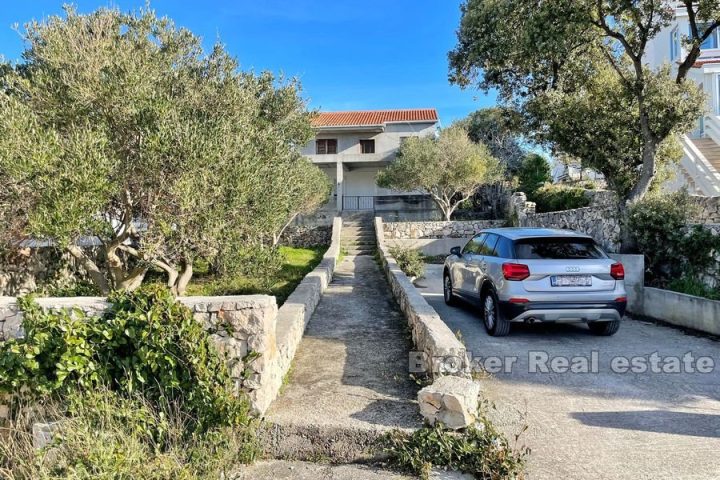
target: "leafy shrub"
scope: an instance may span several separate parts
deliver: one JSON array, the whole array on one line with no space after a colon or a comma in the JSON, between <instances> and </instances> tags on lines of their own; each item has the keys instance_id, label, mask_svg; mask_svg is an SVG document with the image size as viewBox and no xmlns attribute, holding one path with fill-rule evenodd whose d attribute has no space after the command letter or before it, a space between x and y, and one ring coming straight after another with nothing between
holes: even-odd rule
<instances>
[{"instance_id":1,"label":"leafy shrub","mask_svg":"<svg viewBox=\"0 0 720 480\"><path fill-rule=\"evenodd\" d=\"M540 213L566 210L587 207L590 203L590 199L586 196L583 188L546 184L531 194L528 194L528 200L532 201L536 203L536 212Z\"/></svg>"},{"instance_id":2,"label":"leafy shrub","mask_svg":"<svg viewBox=\"0 0 720 480\"><path fill-rule=\"evenodd\" d=\"M399 246L390 248L390 253L396 260L400 269L409 277L421 278L424 274L424 258L418 250Z\"/></svg>"},{"instance_id":3,"label":"leafy shrub","mask_svg":"<svg viewBox=\"0 0 720 480\"><path fill-rule=\"evenodd\" d=\"M716 264L714 253L720 251L720 237L713 236L710 231L698 225L688 228L686 224L693 209L687 192L677 192L672 194L662 195L651 195L630 207L626 218L627 228L637 250L645 256L646 278L648 283L664 287L670 280L688 276L693 277L709 273Z\"/></svg>"},{"instance_id":4,"label":"leafy shrub","mask_svg":"<svg viewBox=\"0 0 720 480\"><path fill-rule=\"evenodd\" d=\"M424 479L428 478L431 468L437 466L472 474L479 479L514 479L523 477L526 451L517 451L509 445L508 441L488 420L483 420L481 427L470 426L462 433L447 432L439 423L435 426L418 429L411 434L399 431L394 431L387 435L383 442L383 448L390 456L390 461L401 469L419 476Z\"/></svg>"},{"instance_id":5,"label":"leafy shrub","mask_svg":"<svg viewBox=\"0 0 720 480\"><path fill-rule=\"evenodd\" d=\"M127 396L138 392L151 402L179 401L193 420L190 431L201 431L213 426L244 424L248 421L248 403L232 394L232 385L225 363L217 354L201 325L194 319L191 311L177 301L165 287L144 287L136 293L117 292L108 297L113 306L101 317L87 317L81 310L44 312L31 298L20 299L24 314L23 325L26 337L7 341L0 346L0 392L12 392L24 387L30 394L63 396L74 391L89 391L106 386Z\"/></svg>"},{"instance_id":6,"label":"leafy shrub","mask_svg":"<svg viewBox=\"0 0 720 480\"><path fill-rule=\"evenodd\" d=\"M20 413L11 418L7 434L0 446L0 467L5 477L21 479L44 479L55 478L78 479L114 478L121 479L217 479L227 475L227 470L240 463L248 463L255 458L257 447L252 430L241 426L216 428L202 434L186 435L187 414L183 410L182 404L171 402L150 402L141 395L127 396L105 389L80 393L71 393L65 403L51 402L43 404L42 412L37 412L32 416ZM52 422L59 421L49 452L34 450L31 436L27 433L34 421Z\"/></svg>"},{"instance_id":7,"label":"leafy shrub","mask_svg":"<svg viewBox=\"0 0 720 480\"><path fill-rule=\"evenodd\" d=\"M720 290L708 286L696 277L692 277L687 275L676 279L670 280L667 286L669 290L690 295L707 298L713 300L720 300Z\"/></svg>"}]
</instances>

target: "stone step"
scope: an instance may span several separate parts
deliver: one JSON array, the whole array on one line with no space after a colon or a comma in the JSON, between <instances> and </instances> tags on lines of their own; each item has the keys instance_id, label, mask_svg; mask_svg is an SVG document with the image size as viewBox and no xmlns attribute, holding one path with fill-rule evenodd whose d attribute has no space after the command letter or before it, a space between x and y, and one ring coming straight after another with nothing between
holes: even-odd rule
<instances>
[{"instance_id":1,"label":"stone step","mask_svg":"<svg viewBox=\"0 0 720 480\"><path fill-rule=\"evenodd\" d=\"M380 438L390 429L369 429L338 426L293 425L283 425L267 422L259 430L258 435L266 457L284 460L296 460L315 461L319 458L325 459L334 464L344 464L360 462L376 462L386 460L388 456L377 448Z\"/></svg>"},{"instance_id":2,"label":"stone step","mask_svg":"<svg viewBox=\"0 0 720 480\"><path fill-rule=\"evenodd\" d=\"M346 251L347 255L351 255L355 256L360 255L372 255L376 252L374 248L372 249L346 249Z\"/></svg>"},{"instance_id":3,"label":"stone step","mask_svg":"<svg viewBox=\"0 0 720 480\"><path fill-rule=\"evenodd\" d=\"M372 241L343 241L340 245L346 248L374 248L376 242Z\"/></svg>"}]
</instances>

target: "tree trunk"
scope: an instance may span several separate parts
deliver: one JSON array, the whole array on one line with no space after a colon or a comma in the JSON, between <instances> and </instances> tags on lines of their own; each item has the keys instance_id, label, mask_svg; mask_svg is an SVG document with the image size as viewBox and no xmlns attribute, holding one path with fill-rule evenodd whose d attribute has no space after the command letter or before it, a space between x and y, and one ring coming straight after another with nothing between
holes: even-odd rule
<instances>
[{"instance_id":1,"label":"tree trunk","mask_svg":"<svg viewBox=\"0 0 720 480\"><path fill-rule=\"evenodd\" d=\"M174 294L179 296L184 294L186 290L188 284L193 274L193 270L192 259L185 259L183 262L183 269L178 277L174 288L172 289Z\"/></svg>"},{"instance_id":2,"label":"tree trunk","mask_svg":"<svg viewBox=\"0 0 720 480\"><path fill-rule=\"evenodd\" d=\"M648 191L655 174L656 166L655 157L658 145L656 140L652 139L646 139L643 147L642 158L643 162L639 180L625 199L626 204L632 204L642 199Z\"/></svg>"},{"instance_id":3,"label":"tree trunk","mask_svg":"<svg viewBox=\"0 0 720 480\"><path fill-rule=\"evenodd\" d=\"M102 295L106 295L110 292L110 287L106 277L93 261L85 254L81 247L74 245L67 247L68 252L75 258L80 261L82 266L87 272L91 280L99 289Z\"/></svg>"},{"instance_id":4,"label":"tree trunk","mask_svg":"<svg viewBox=\"0 0 720 480\"><path fill-rule=\"evenodd\" d=\"M133 291L140 287L148 270L147 268L137 268L130 272L117 284L116 288L121 289L127 291Z\"/></svg>"}]
</instances>

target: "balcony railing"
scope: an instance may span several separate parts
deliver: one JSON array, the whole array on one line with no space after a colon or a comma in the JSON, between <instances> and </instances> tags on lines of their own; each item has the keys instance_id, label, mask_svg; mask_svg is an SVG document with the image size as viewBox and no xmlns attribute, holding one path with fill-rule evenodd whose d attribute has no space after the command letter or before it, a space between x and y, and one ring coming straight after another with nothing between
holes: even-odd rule
<instances>
[{"instance_id":1,"label":"balcony railing","mask_svg":"<svg viewBox=\"0 0 720 480\"><path fill-rule=\"evenodd\" d=\"M306 155L313 163L336 163L339 161L343 163L360 163L367 162L374 163L389 162L395 158L396 152L393 151L389 152L366 154L353 153L325 154L317 155L319 154Z\"/></svg>"}]
</instances>

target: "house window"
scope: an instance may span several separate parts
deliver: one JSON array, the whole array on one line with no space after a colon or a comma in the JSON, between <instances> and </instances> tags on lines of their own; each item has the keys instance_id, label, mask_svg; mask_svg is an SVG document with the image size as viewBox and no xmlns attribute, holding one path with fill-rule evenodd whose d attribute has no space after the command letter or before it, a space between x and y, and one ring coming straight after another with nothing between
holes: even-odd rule
<instances>
[{"instance_id":1,"label":"house window","mask_svg":"<svg viewBox=\"0 0 720 480\"><path fill-rule=\"evenodd\" d=\"M714 49L718 48L718 31L716 28L711 34L701 45L701 50ZM708 23L701 23L697 25L699 35L702 36L707 29L712 24Z\"/></svg>"},{"instance_id":2,"label":"house window","mask_svg":"<svg viewBox=\"0 0 720 480\"><path fill-rule=\"evenodd\" d=\"M371 139L360 140L361 153L364 154L370 154L375 153L375 140Z\"/></svg>"},{"instance_id":3,"label":"house window","mask_svg":"<svg viewBox=\"0 0 720 480\"><path fill-rule=\"evenodd\" d=\"M670 40L671 44L670 45L670 52L671 60L673 61L678 59L680 55L680 43L679 39L678 28L676 27L671 31Z\"/></svg>"},{"instance_id":4,"label":"house window","mask_svg":"<svg viewBox=\"0 0 720 480\"><path fill-rule=\"evenodd\" d=\"M316 154L320 155L323 154L337 154L337 139L317 139L316 142Z\"/></svg>"}]
</instances>

